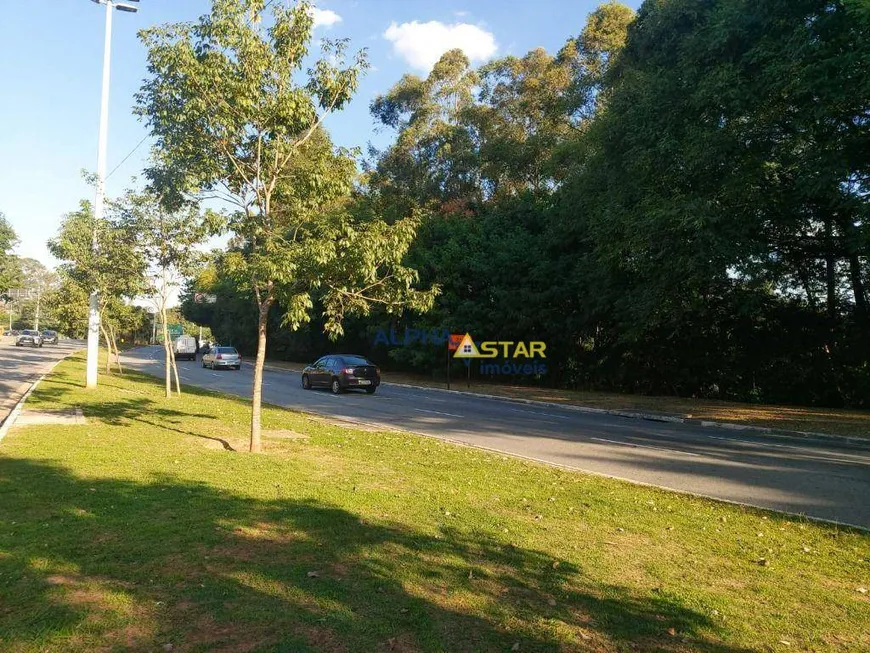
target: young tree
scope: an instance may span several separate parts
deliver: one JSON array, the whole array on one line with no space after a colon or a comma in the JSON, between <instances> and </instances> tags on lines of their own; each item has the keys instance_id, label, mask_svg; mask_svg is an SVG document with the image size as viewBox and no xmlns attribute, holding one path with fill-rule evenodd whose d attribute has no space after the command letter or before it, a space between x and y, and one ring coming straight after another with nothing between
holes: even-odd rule
<instances>
[{"instance_id":1,"label":"young tree","mask_svg":"<svg viewBox=\"0 0 870 653\"><path fill-rule=\"evenodd\" d=\"M332 207L350 188L355 167L348 152L336 152L320 127L330 112L342 108L354 95L360 75L368 66L364 51L347 61L347 40L321 42L324 57L308 68L306 85L299 82L312 39L312 7L304 1L293 6L261 0L213 0L211 12L195 22L156 27L140 33L148 50L149 76L137 97L137 112L146 119L156 139L157 165L148 172L155 188L164 195L164 203L177 205L189 194L222 198L238 207L227 222L237 244L232 259L233 274L254 297L258 314L257 351L252 392L251 451L261 450L260 411L268 313L280 298L286 322L294 327L306 319L313 304L312 292L324 295L330 333L340 333L342 316L348 311L366 311L371 303L381 303L396 311L405 306L426 308L433 294L414 291L415 274L398 263L414 232L414 221L405 221L392 228L375 220L355 229L347 212Z\"/></svg>"},{"instance_id":2,"label":"young tree","mask_svg":"<svg viewBox=\"0 0 870 653\"><path fill-rule=\"evenodd\" d=\"M89 294L94 288L99 292L101 313L112 306L114 302L131 299L140 294L145 286L145 263L136 245L138 236L130 230L105 218L95 225L95 219L90 201L82 201L78 210L65 215L57 236L48 242L49 250L53 256L64 262L58 267L61 276ZM120 357L108 328L103 327L103 333L109 352L113 351L120 366ZM92 235L96 226L97 245L96 252L92 246Z\"/></svg>"},{"instance_id":3,"label":"young tree","mask_svg":"<svg viewBox=\"0 0 870 653\"><path fill-rule=\"evenodd\" d=\"M40 321L45 305L45 298L57 284L58 276L53 270L49 269L37 260L30 258L20 258L21 287L27 290L33 304L33 329L38 331Z\"/></svg>"},{"instance_id":4,"label":"young tree","mask_svg":"<svg viewBox=\"0 0 870 653\"><path fill-rule=\"evenodd\" d=\"M161 320L165 358L165 385L167 398L172 397L171 376L174 375L177 394L182 394L172 344L169 336L167 314L170 300L178 295L183 280L191 274L203 257L196 249L205 239L209 231L207 225L195 207L189 206L170 212L161 203L161 197L148 193L135 193L130 191L116 204L121 223L128 230L137 235L137 247L148 267L146 292L153 300Z\"/></svg>"}]
</instances>

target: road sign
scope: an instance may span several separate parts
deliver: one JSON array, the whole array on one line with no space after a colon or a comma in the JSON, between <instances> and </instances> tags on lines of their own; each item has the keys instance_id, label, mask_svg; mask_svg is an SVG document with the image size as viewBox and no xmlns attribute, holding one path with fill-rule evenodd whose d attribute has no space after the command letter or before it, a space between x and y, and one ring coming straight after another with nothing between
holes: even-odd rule
<instances>
[{"instance_id":1,"label":"road sign","mask_svg":"<svg viewBox=\"0 0 870 653\"><path fill-rule=\"evenodd\" d=\"M180 324L169 324L167 328L170 338L175 338L180 337L183 333L183 326Z\"/></svg>"}]
</instances>

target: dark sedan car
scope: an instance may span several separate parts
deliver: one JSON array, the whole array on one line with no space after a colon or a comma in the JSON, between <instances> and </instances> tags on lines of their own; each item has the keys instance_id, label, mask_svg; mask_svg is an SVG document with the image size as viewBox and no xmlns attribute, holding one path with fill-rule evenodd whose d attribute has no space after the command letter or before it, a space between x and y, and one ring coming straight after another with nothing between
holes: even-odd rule
<instances>
[{"instance_id":1,"label":"dark sedan car","mask_svg":"<svg viewBox=\"0 0 870 653\"><path fill-rule=\"evenodd\" d=\"M380 383L380 369L363 356L343 354L323 356L312 364L304 368L302 375L302 388L309 389L316 387L329 387L335 395L352 388L363 389L369 394L375 393Z\"/></svg>"},{"instance_id":2,"label":"dark sedan car","mask_svg":"<svg viewBox=\"0 0 870 653\"><path fill-rule=\"evenodd\" d=\"M56 331L50 330L45 330L42 334L44 344L50 344L57 345L59 341L59 337Z\"/></svg>"}]
</instances>

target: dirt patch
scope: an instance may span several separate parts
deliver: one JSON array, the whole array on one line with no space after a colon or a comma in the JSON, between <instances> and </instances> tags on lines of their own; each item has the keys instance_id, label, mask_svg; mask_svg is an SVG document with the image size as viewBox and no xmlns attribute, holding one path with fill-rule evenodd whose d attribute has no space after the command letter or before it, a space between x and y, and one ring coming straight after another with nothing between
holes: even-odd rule
<instances>
[{"instance_id":1,"label":"dirt patch","mask_svg":"<svg viewBox=\"0 0 870 653\"><path fill-rule=\"evenodd\" d=\"M211 615L205 615L194 621L191 628L185 633L181 650L206 650L216 653L242 653L263 648L274 641L274 637L266 634L263 630L252 628L250 624L232 623L217 623Z\"/></svg>"},{"instance_id":2,"label":"dirt patch","mask_svg":"<svg viewBox=\"0 0 870 653\"><path fill-rule=\"evenodd\" d=\"M88 650L97 651L107 651L116 650L120 647L125 649L142 648L149 644L153 636L153 617L144 606L133 603L119 603L117 599L118 593L126 590L125 584L66 574L53 574L44 579L52 588L52 600L75 608L82 613L83 622L87 623L89 629L100 630L101 624L109 622L117 622L119 617L126 623L108 631L103 631L100 636L101 644L95 647L92 642L87 645Z\"/></svg>"},{"instance_id":3,"label":"dirt patch","mask_svg":"<svg viewBox=\"0 0 870 653\"><path fill-rule=\"evenodd\" d=\"M422 650L416 643L412 634L408 633L404 633L397 636L392 637L378 645L377 651L400 653L415 653Z\"/></svg>"},{"instance_id":4,"label":"dirt patch","mask_svg":"<svg viewBox=\"0 0 870 653\"><path fill-rule=\"evenodd\" d=\"M335 653L344 653L347 649L346 645L330 630L324 627L319 628L311 626L300 626L298 629L300 633L309 643L314 650Z\"/></svg>"}]
</instances>

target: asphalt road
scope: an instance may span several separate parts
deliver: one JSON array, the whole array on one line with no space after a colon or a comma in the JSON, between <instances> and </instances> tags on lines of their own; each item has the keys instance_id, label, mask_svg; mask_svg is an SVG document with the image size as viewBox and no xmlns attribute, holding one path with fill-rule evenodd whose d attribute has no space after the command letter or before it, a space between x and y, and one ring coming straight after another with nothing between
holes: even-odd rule
<instances>
[{"instance_id":1,"label":"asphalt road","mask_svg":"<svg viewBox=\"0 0 870 653\"><path fill-rule=\"evenodd\" d=\"M438 391L383 385L374 396L355 392L334 396L327 390L302 390L299 373L267 370L264 374L263 400L272 404L434 436L572 468L747 504L870 528L870 443L851 444L827 439L777 436L686 424L665 423L579 412L547 405L530 405ZM199 361L178 363L183 383L244 396L250 396L253 370L248 364L239 371L202 369ZM158 376L162 374L163 348L151 347L129 351L124 358L131 367Z\"/></svg>"},{"instance_id":2,"label":"asphalt road","mask_svg":"<svg viewBox=\"0 0 870 653\"><path fill-rule=\"evenodd\" d=\"M41 348L15 347L13 338L3 337L0 341L0 355L2 355L2 372L0 372L0 425L4 421L8 414L34 381L49 370L57 361L66 355L84 347L85 343L81 341L63 340L57 345L45 345Z\"/></svg>"}]
</instances>

